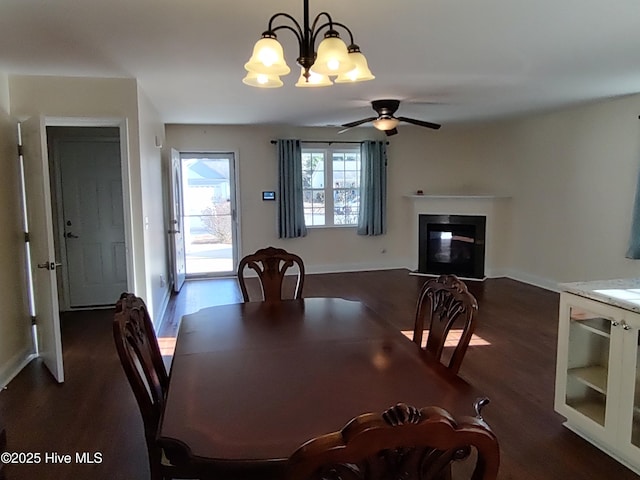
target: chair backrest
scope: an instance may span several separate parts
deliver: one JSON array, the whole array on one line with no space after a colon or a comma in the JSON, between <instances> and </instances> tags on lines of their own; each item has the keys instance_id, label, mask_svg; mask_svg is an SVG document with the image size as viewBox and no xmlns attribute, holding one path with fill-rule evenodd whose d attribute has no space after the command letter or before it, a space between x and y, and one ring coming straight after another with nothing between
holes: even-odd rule
<instances>
[{"instance_id":1,"label":"chair backrest","mask_svg":"<svg viewBox=\"0 0 640 480\"><path fill-rule=\"evenodd\" d=\"M0 453L7 451L7 443L6 432L1 421L0 422ZM0 480L6 480L4 465L9 462L4 462L0 461Z\"/></svg>"},{"instance_id":2,"label":"chair backrest","mask_svg":"<svg viewBox=\"0 0 640 480\"><path fill-rule=\"evenodd\" d=\"M148 449L151 449L154 444L161 414L163 410L169 379L162 358L152 322L145 304L143 300L130 293L123 293L116 304L116 311L113 323L113 332L116 348L123 368L128 379L138 404L143 420Z\"/></svg>"},{"instance_id":3,"label":"chair backrest","mask_svg":"<svg viewBox=\"0 0 640 480\"><path fill-rule=\"evenodd\" d=\"M428 280L422 287L417 303L413 337L413 341L419 346L422 346L422 340L425 327L429 329L425 350L441 361L445 343L454 324L462 325L462 332L459 340L448 362L448 368L457 374L461 365L468 346L475 328L476 315L478 308L477 302L464 283L454 275L442 275L437 278Z\"/></svg>"},{"instance_id":4,"label":"chair backrest","mask_svg":"<svg viewBox=\"0 0 640 480\"><path fill-rule=\"evenodd\" d=\"M341 431L327 434L310 440L293 453L287 464L287 480L305 480L330 478L336 480L357 480L408 479L426 480L447 478L453 462L467 460L475 463L471 480L494 480L497 476L500 458L497 438L486 424L479 418L465 417L458 422L444 409L437 407L427 407L420 409L404 404L398 404L381 414L371 413L358 416L349 422ZM470 455L474 449L477 455Z\"/></svg>"},{"instance_id":5,"label":"chair backrest","mask_svg":"<svg viewBox=\"0 0 640 480\"><path fill-rule=\"evenodd\" d=\"M259 278L262 291L263 300L266 302L276 302L282 300L282 287L285 275L288 269L297 266L298 272L297 280L294 292L294 298L298 299L302 298L302 293L305 273L303 260L297 255L290 253L283 249L272 247L267 247L256 251L255 253L245 256L240 262L238 266L238 279L245 303L251 300L248 293L245 276L245 269L250 268L257 272Z\"/></svg>"}]
</instances>

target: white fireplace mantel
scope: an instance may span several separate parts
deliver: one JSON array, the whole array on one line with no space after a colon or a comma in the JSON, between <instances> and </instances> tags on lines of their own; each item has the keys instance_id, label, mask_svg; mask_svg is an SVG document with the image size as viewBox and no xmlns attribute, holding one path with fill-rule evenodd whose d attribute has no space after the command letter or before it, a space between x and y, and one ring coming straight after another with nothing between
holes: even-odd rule
<instances>
[{"instance_id":1,"label":"white fireplace mantel","mask_svg":"<svg viewBox=\"0 0 640 480\"><path fill-rule=\"evenodd\" d=\"M456 199L463 200L467 199L472 200L481 200L486 199L490 200L497 199L509 199L512 197L507 195L487 194L424 194L420 195L414 194L412 195L405 195L404 197L416 200L425 199L425 200L442 199Z\"/></svg>"},{"instance_id":2,"label":"white fireplace mantel","mask_svg":"<svg viewBox=\"0 0 640 480\"><path fill-rule=\"evenodd\" d=\"M486 223L485 276L490 277L502 276L510 261L511 209L511 196L499 194L464 194L460 193L444 194L432 194L426 193L422 195L404 195L403 197L412 204L411 214L412 220L412 241L409 247L414 255L413 261L416 269L418 265L418 244L419 228L418 219L420 214L439 215L480 215L486 217Z\"/></svg>"}]
</instances>

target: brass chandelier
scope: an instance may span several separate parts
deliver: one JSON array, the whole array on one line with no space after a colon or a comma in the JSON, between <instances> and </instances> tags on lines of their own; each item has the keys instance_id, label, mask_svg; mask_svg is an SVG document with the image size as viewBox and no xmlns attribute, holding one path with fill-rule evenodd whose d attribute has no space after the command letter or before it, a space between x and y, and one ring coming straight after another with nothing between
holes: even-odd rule
<instances>
[{"instance_id":1,"label":"brass chandelier","mask_svg":"<svg viewBox=\"0 0 640 480\"><path fill-rule=\"evenodd\" d=\"M280 76L289 74L291 70L285 62L282 45L277 41L276 31L284 29L293 32L299 43L299 56L296 61L302 69L296 87L319 87L332 85L334 81L338 83L350 83L371 80L375 78L369 69L366 58L361 52L359 46L354 43L352 31L342 23L334 22L327 12L320 12L310 24L309 15L309 0L303 0L304 17L302 26L291 15L284 13L276 13L269 20L268 28L256 43L251 57L245 65L247 73L242 82L248 85L263 88L275 88L283 86ZM349 35L351 44L347 47L340 37L336 27L343 28ZM325 31L323 40L319 44L316 52L315 43L321 31ZM286 22L274 27L274 22L281 17ZM330 77L336 77L333 81Z\"/></svg>"}]
</instances>

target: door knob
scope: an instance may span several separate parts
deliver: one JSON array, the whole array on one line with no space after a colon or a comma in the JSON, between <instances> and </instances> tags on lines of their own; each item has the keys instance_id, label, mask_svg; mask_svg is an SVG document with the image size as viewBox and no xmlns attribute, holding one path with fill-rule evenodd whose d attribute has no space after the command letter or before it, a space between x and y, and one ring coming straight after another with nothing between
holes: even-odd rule
<instances>
[{"instance_id":1,"label":"door knob","mask_svg":"<svg viewBox=\"0 0 640 480\"><path fill-rule=\"evenodd\" d=\"M74 233L68 232L66 234L65 232L65 237L68 238L79 238L79 236L72 234Z\"/></svg>"}]
</instances>

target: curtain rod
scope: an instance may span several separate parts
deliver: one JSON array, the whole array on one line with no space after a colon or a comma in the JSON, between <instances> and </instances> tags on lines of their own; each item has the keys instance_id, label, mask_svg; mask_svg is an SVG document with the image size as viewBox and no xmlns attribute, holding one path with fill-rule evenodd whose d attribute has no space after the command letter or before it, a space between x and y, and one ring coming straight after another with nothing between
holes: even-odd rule
<instances>
[{"instance_id":1,"label":"curtain rod","mask_svg":"<svg viewBox=\"0 0 640 480\"><path fill-rule=\"evenodd\" d=\"M301 141L301 143L325 143L330 145L335 143L342 144L360 144L366 141L370 141L371 140L355 141L348 141L328 140L310 140L306 141ZM271 140L270 143L275 145L276 143L277 145L277 140ZM389 141L386 141L384 144L389 145Z\"/></svg>"}]
</instances>

